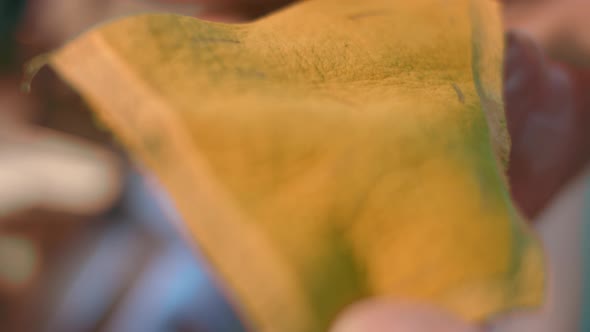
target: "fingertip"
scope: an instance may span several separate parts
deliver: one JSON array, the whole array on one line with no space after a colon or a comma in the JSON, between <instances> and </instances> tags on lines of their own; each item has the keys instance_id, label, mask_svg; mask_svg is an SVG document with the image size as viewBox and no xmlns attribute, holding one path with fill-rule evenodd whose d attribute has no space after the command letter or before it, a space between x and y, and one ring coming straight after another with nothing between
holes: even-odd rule
<instances>
[{"instance_id":1,"label":"fingertip","mask_svg":"<svg viewBox=\"0 0 590 332\"><path fill-rule=\"evenodd\" d=\"M444 310L423 304L396 302L378 299L379 300L371 300L357 304L344 311L333 326L330 332L481 332L476 327L471 326Z\"/></svg>"}]
</instances>

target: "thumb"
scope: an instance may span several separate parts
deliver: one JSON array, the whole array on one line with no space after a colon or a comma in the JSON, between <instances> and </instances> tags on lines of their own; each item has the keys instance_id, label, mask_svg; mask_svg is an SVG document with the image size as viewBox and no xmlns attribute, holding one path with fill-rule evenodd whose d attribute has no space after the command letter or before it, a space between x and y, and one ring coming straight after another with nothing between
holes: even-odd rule
<instances>
[{"instance_id":1,"label":"thumb","mask_svg":"<svg viewBox=\"0 0 590 332\"><path fill-rule=\"evenodd\" d=\"M333 326L331 332L481 332L476 327L471 326L450 314L442 310L422 304L414 304L399 302L392 302L385 300L371 300L366 302L354 305L343 313Z\"/></svg>"}]
</instances>

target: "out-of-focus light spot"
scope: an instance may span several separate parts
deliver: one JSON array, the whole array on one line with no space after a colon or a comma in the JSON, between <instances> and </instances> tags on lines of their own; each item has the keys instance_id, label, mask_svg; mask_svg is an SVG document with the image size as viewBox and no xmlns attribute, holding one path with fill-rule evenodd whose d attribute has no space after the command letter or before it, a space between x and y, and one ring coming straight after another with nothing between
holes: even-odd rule
<instances>
[{"instance_id":1,"label":"out-of-focus light spot","mask_svg":"<svg viewBox=\"0 0 590 332\"><path fill-rule=\"evenodd\" d=\"M36 207L76 214L88 214L97 213L109 208L118 197L121 190L121 175L120 166L115 155L92 144L75 138L44 129L34 133L22 133L15 130L14 134L3 141L0 137L0 187L0 216Z\"/></svg>"},{"instance_id":2,"label":"out-of-focus light spot","mask_svg":"<svg viewBox=\"0 0 590 332\"><path fill-rule=\"evenodd\" d=\"M39 258L38 253L31 241L23 237L11 235L0 236L0 285L3 284L9 287L21 287L27 284L34 276L39 263Z\"/></svg>"}]
</instances>

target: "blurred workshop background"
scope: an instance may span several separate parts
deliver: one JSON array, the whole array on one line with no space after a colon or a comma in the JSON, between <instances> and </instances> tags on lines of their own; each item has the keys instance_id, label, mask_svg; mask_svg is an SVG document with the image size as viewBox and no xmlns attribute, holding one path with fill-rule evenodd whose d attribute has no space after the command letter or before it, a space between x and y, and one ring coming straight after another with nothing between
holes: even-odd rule
<instances>
[{"instance_id":1,"label":"blurred workshop background","mask_svg":"<svg viewBox=\"0 0 590 332\"><path fill-rule=\"evenodd\" d=\"M174 212L167 206L166 199L144 172L130 161L108 134L97 126L84 103L49 70L42 70L35 79L31 94L25 94L20 89L24 63L39 54L52 50L96 23L118 16L145 11L164 11L193 15L197 10L190 4L167 4L162 1L90 0L0 0L0 330L4 332L161 331L242 331L238 321L211 278L205 265L183 237Z\"/></svg>"},{"instance_id":2,"label":"blurred workshop background","mask_svg":"<svg viewBox=\"0 0 590 332\"><path fill-rule=\"evenodd\" d=\"M190 1L104 0L0 0L0 331L5 332L79 332L94 331L191 332L242 331L239 321L229 304L223 300L223 288L214 282L210 271L194 246L184 239L181 225L165 195L146 171L132 161L94 120L83 101L48 69L42 70L34 80L30 94L22 93L23 65L34 56L50 51L97 23L122 15L154 10L194 15L199 11ZM583 176L540 218L574 220L572 228L564 236L577 236L585 213L590 217L590 196ZM580 314L590 306L582 306L580 296L574 296L566 310L579 319L590 314ZM581 282L581 274L559 282ZM590 299L590 286L585 286L584 290ZM590 331L590 324L584 326L582 331ZM581 242L571 241L574 248ZM590 234L590 225L584 229Z\"/></svg>"}]
</instances>

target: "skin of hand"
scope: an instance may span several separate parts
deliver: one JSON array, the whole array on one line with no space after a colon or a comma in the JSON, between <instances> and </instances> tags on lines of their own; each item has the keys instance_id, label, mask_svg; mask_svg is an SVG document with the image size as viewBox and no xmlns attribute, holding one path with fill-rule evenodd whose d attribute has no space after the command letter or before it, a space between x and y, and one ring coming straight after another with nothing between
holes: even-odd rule
<instances>
[{"instance_id":1,"label":"skin of hand","mask_svg":"<svg viewBox=\"0 0 590 332\"><path fill-rule=\"evenodd\" d=\"M590 66L590 58L586 55L590 54L590 31L587 24L587 18L590 13L590 3L586 0L547 0L541 1L519 0L501 0L505 4L504 16L505 26L511 29L524 30L539 43L542 48L548 51L551 57L580 65Z\"/></svg>"},{"instance_id":2,"label":"skin of hand","mask_svg":"<svg viewBox=\"0 0 590 332\"><path fill-rule=\"evenodd\" d=\"M340 319L335 322L331 332L449 332L479 332L478 328L468 325L452 315L439 309L422 304L399 302L381 299L376 299L354 305L343 313Z\"/></svg>"}]
</instances>

